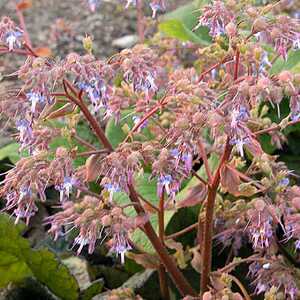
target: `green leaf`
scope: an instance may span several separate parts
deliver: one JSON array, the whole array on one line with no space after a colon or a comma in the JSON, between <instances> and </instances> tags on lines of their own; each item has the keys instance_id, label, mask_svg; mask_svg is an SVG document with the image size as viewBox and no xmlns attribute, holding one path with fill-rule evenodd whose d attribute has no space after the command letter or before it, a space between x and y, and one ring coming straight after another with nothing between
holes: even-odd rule
<instances>
[{"instance_id":1,"label":"green leaf","mask_svg":"<svg viewBox=\"0 0 300 300\"><path fill-rule=\"evenodd\" d=\"M300 50L294 51L295 50L290 50L288 54L288 58L286 62L282 57L281 59L281 57L277 59L270 70L270 74L272 75L279 74L281 71L288 70L294 73L296 73L300 72Z\"/></svg>"},{"instance_id":2,"label":"green leaf","mask_svg":"<svg viewBox=\"0 0 300 300\"><path fill-rule=\"evenodd\" d=\"M6 287L10 282L13 282L18 283L23 281L24 279L33 275L30 269L24 261L20 261L18 257L8 253L4 251L0 251L0 288Z\"/></svg>"},{"instance_id":3,"label":"green leaf","mask_svg":"<svg viewBox=\"0 0 300 300\"><path fill-rule=\"evenodd\" d=\"M159 200L157 196L157 192L156 188L157 184L156 180L149 180L150 174L143 174L145 175L135 178L135 187L138 193L147 200L153 204L157 205ZM149 252L153 252L154 250L150 242L143 232L138 228L132 235L132 240L146 251ZM116 193L114 197L116 202L122 205L130 203L130 199L128 197L125 193ZM165 227L167 226L172 217L176 211L174 210L169 210L165 212ZM150 221L153 227L157 231L158 229L158 219L157 214L152 214L150 217ZM132 206L126 209L126 214L130 216L136 216L135 210Z\"/></svg>"},{"instance_id":4,"label":"green leaf","mask_svg":"<svg viewBox=\"0 0 300 300\"><path fill-rule=\"evenodd\" d=\"M0 160L2 160L6 158L9 158L12 163L14 163L19 160L20 156L18 151L19 149L19 144L17 143L12 143L5 146L0 149Z\"/></svg>"},{"instance_id":5,"label":"green leaf","mask_svg":"<svg viewBox=\"0 0 300 300\"><path fill-rule=\"evenodd\" d=\"M104 280L102 279L98 279L90 284L87 288L80 293L80 300L89 300L93 298L95 296L101 293L103 289L104 285Z\"/></svg>"},{"instance_id":6,"label":"green leaf","mask_svg":"<svg viewBox=\"0 0 300 300\"><path fill-rule=\"evenodd\" d=\"M133 116L133 110L126 110L122 112L120 122L116 124L114 118L111 118L108 122L105 131L105 133L108 139L114 148L115 148L122 142L123 142L127 135L127 131L132 129L134 125L134 122L132 118ZM149 129L150 128L145 127L141 132L140 139L145 140L153 138L153 137Z\"/></svg>"},{"instance_id":7,"label":"green leaf","mask_svg":"<svg viewBox=\"0 0 300 300\"><path fill-rule=\"evenodd\" d=\"M159 30L166 35L170 37L176 38L182 41L191 41L195 43L201 44L205 46L211 44L212 40L209 34L209 30L205 27L201 27L194 31L193 30L197 24L200 13L199 9L208 1L204 0L199 0L198 2L194 2L184 5L169 13L164 16L163 22L159 24Z\"/></svg>"},{"instance_id":8,"label":"green leaf","mask_svg":"<svg viewBox=\"0 0 300 300\"><path fill-rule=\"evenodd\" d=\"M20 234L24 229L24 225L15 225L12 219L5 214L0 214L0 270L1 274L0 279L0 288L5 286L11 282L18 283L29 277L34 277L40 282L47 286L54 294L64 300L72 300L78 299L78 285L75 279L69 272L66 266L62 265L56 258L54 254L47 250L33 250L26 239L22 238Z\"/></svg>"},{"instance_id":9,"label":"green leaf","mask_svg":"<svg viewBox=\"0 0 300 300\"><path fill-rule=\"evenodd\" d=\"M198 44L205 45L209 45L210 41L207 34L207 29L204 27L197 29L196 33L195 33L186 27L181 21L174 19L173 20L169 20L159 24L159 30L169 37L175 38L182 41L191 41Z\"/></svg>"}]
</instances>

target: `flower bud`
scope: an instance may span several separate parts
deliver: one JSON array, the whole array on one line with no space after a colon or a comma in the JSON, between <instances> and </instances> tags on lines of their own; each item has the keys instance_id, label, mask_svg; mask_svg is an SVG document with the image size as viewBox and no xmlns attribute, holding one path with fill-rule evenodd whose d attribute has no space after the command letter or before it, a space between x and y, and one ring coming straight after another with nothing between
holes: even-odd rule
<instances>
[{"instance_id":1,"label":"flower bud","mask_svg":"<svg viewBox=\"0 0 300 300\"><path fill-rule=\"evenodd\" d=\"M93 46L93 42L91 36L87 36L85 37L84 37L82 41L84 49L90 54L92 54Z\"/></svg>"},{"instance_id":2,"label":"flower bud","mask_svg":"<svg viewBox=\"0 0 300 300\"><path fill-rule=\"evenodd\" d=\"M101 223L104 224L102 225L106 227L111 225L112 221L112 219L110 215L106 215L101 218Z\"/></svg>"},{"instance_id":3,"label":"flower bud","mask_svg":"<svg viewBox=\"0 0 300 300\"><path fill-rule=\"evenodd\" d=\"M293 81L293 74L289 71L282 71L278 76L279 81L281 82L288 83Z\"/></svg>"},{"instance_id":4,"label":"flower bud","mask_svg":"<svg viewBox=\"0 0 300 300\"><path fill-rule=\"evenodd\" d=\"M253 32L257 33L258 32L265 31L267 29L268 25L268 24L265 18L264 17L260 17L256 19L253 24L252 31Z\"/></svg>"},{"instance_id":5,"label":"flower bud","mask_svg":"<svg viewBox=\"0 0 300 300\"><path fill-rule=\"evenodd\" d=\"M68 154L68 150L66 148L62 147L58 147L56 151L56 157L58 158L62 158L67 156Z\"/></svg>"},{"instance_id":6,"label":"flower bud","mask_svg":"<svg viewBox=\"0 0 300 300\"><path fill-rule=\"evenodd\" d=\"M226 32L229 37L232 37L236 35L237 33L237 29L236 24L235 24L232 22L231 22L227 24L225 28Z\"/></svg>"},{"instance_id":7,"label":"flower bud","mask_svg":"<svg viewBox=\"0 0 300 300\"><path fill-rule=\"evenodd\" d=\"M296 197L292 199L292 205L298 210L300 210L300 197Z\"/></svg>"},{"instance_id":8,"label":"flower bud","mask_svg":"<svg viewBox=\"0 0 300 300\"><path fill-rule=\"evenodd\" d=\"M122 214L122 209L120 207L116 207L112 209L111 214L111 215L116 216L121 216Z\"/></svg>"},{"instance_id":9,"label":"flower bud","mask_svg":"<svg viewBox=\"0 0 300 300\"><path fill-rule=\"evenodd\" d=\"M254 205L255 209L261 212L262 211L263 211L266 205L264 201L261 199L257 199L254 203Z\"/></svg>"},{"instance_id":10,"label":"flower bud","mask_svg":"<svg viewBox=\"0 0 300 300\"><path fill-rule=\"evenodd\" d=\"M253 17L257 17L259 13L258 12L256 8L254 7L249 7L246 11L246 12L249 16L255 18Z\"/></svg>"}]
</instances>

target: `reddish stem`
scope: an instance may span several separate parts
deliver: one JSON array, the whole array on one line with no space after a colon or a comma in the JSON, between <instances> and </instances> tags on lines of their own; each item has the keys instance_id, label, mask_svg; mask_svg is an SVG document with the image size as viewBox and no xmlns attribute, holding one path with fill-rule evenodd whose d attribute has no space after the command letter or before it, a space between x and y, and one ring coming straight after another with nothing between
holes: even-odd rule
<instances>
[{"instance_id":1,"label":"reddish stem","mask_svg":"<svg viewBox=\"0 0 300 300\"><path fill-rule=\"evenodd\" d=\"M168 239L174 239L197 228L198 226L198 222L195 223L179 231L169 235L165 237L166 241Z\"/></svg>"},{"instance_id":2,"label":"reddish stem","mask_svg":"<svg viewBox=\"0 0 300 300\"><path fill-rule=\"evenodd\" d=\"M164 264L161 264L158 270L159 276L160 287L162 298L165 300L169 300L170 298L167 280L167 277L165 269L163 265ZM164 239L165 235L164 228L165 224L164 223L164 191L163 191L159 201L158 221L159 227L159 237L162 244L164 245Z\"/></svg>"},{"instance_id":3,"label":"reddish stem","mask_svg":"<svg viewBox=\"0 0 300 300\"><path fill-rule=\"evenodd\" d=\"M226 58L215 64L208 69L204 71L200 74L198 82L202 81L206 75L212 71L213 70L225 63L231 59L231 56L230 58Z\"/></svg>"},{"instance_id":4,"label":"reddish stem","mask_svg":"<svg viewBox=\"0 0 300 300\"><path fill-rule=\"evenodd\" d=\"M256 136L267 133L274 131L279 130L281 129L281 125L278 125L264 129L254 132L255 137ZM300 123L300 118L299 120L291 121L286 124L286 128L288 126L294 125Z\"/></svg>"},{"instance_id":5,"label":"reddish stem","mask_svg":"<svg viewBox=\"0 0 300 300\"><path fill-rule=\"evenodd\" d=\"M240 52L237 48L236 53L235 60L234 75L234 80L237 80L238 76L239 68Z\"/></svg>"},{"instance_id":6,"label":"reddish stem","mask_svg":"<svg viewBox=\"0 0 300 300\"><path fill-rule=\"evenodd\" d=\"M126 138L124 139L123 143L127 142L131 135L139 129L144 123L147 120L151 117L160 109L165 105L167 104L167 101L164 101L165 98L164 98L155 106L147 113L142 117L140 121L136 124L128 134Z\"/></svg>"},{"instance_id":7,"label":"reddish stem","mask_svg":"<svg viewBox=\"0 0 300 300\"><path fill-rule=\"evenodd\" d=\"M105 148L112 152L113 148L109 141L106 137L103 131L96 120L92 115L82 99L80 98L77 99L68 93L67 86L69 87L70 83L67 84L65 80L64 79L63 83L66 94L66 95L70 101L71 101L78 106L87 120L93 130Z\"/></svg>"},{"instance_id":8,"label":"reddish stem","mask_svg":"<svg viewBox=\"0 0 300 300\"><path fill-rule=\"evenodd\" d=\"M202 255L201 274L201 280L200 284L201 288L201 294L208 290L210 281L211 266L212 258L212 245L214 213L215 200L220 181L220 171L222 167L229 159L232 148L229 142L229 138L228 137L223 154L217 170L214 176L212 183L208 187L208 194L206 206L206 213L204 230L203 241ZM201 218L199 218L198 228L202 228Z\"/></svg>"}]
</instances>

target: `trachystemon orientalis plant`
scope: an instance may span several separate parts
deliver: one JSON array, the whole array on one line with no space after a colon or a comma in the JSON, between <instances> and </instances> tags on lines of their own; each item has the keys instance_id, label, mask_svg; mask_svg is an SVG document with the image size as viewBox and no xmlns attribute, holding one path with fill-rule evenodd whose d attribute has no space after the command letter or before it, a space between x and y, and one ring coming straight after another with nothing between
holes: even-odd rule
<instances>
[{"instance_id":1,"label":"trachystemon orientalis plant","mask_svg":"<svg viewBox=\"0 0 300 300\"><path fill-rule=\"evenodd\" d=\"M292 244L294 252L300 251L300 189L296 184L298 176L275 157L265 153L261 145L261 135L269 136L272 144L279 149L286 141L283 130L300 122L300 73L284 70L272 73L272 66L279 60L287 61L289 55L300 51L300 21L280 12L284 0L263 6L254 6L252 1L209 1L195 12L199 17L194 29L207 27L212 43L205 47L159 37L116 54L105 61L93 57L91 38L84 39L85 55L71 53L62 58L41 57L32 45L23 20L18 25L7 16L0 19L0 53L25 56L24 64L16 71L21 87L8 90L1 96L1 117L16 128L15 136L24 155L6 175L1 187L1 195L5 200L6 210L16 217L16 222L23 220L28 223L38 210L39 203L47 202L46 189L52 186L58 193L59 211L46 219L45 224L56 241L71 232L77 232L72 245L79 255L84 246L92 254L97 243L103 243L124 262L128 253L139 262L156 258L162 296L169 299L167 274L171 279L181 295L187 299L250 299L250 293L264 294L266 299L300 299L299 270L291 262L284 247L286 243ZM190 264L200 273L201 291L195 289L183 274L178 253L183 254L185 262L189 262L176 239L193 230L198 233L190 251ZM199 215L197 223L169 235L164 232L167 215L184 207L195 208ZM122 127L127 136L119 144L113 144L106 134L105 127L108 122L122 123L124 119L132 121ZM212 271L212 249L213 244L221 244L232 251L227 264ZM156 185L157 197L148 199L140 193L138 181L142 180ZM247 265L251 291L246 289L234 271L241 264ZM146 253L133 235L140 229L152 245L153 253ZM96 138L91 142L78 134L78 127L86 123L86 136L89 129ZM67 137L70 146L50 147L52 141L60 136ZM284 99L288 101L290 110L286 118L281 118L280 105ZM165 1L149 1L155 15L156 11L165 9ZM281 121L274 124L267 115L268 110L274 110ZM248 257L239 258L238 253L245 245L252 249ZM188 51L196 63L184 64L184 50ZM93 12L101 1L86 1ZM142 0L128 1L124 4L129 7L141 4ZM120 201L125 194L130 201L126 203ZM240 289L232 291L233 283ZM199 164L203 172L197 172ZM158 225L152 221L156 216Z\"/></svg>"}]
</instances>

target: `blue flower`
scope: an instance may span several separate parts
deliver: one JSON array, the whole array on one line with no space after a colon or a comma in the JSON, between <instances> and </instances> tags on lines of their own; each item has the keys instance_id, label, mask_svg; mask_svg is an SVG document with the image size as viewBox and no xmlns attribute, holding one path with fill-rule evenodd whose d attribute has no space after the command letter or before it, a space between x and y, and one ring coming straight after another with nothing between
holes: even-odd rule
<instances>
[{"instance_id":1,"label":"blue flower","mask_svg":"<svg viewBox=\"0 0 300 300\"><path fill-rule=\"evenodd\" d=\"M121 189L119 185L115 183L114 184L112 183L107 183L102 187L108 191L110 195L109 197L109 201L112 202L113 200L113 194L117 192L121 192Z\"/></svg>"},{"instance_id":2,"label":"blue flower","mask_svg":"<svg viewBox=\"0 0 300 300\"><path fill-rule=\"evenodd\" d=\"M28 120L24 119L23 119L16 121L16 127L19 132L19 138L21 145L22 149L23 148L29 145L32 141L33 137L31 124Z\"/></svg>"},{"instance_id":3,"label":"blue flower","mask_svg":"<svg viewBox=\"0 0 300 300\"><path fill-rule=\"evenodd\" d=\"M34 114L36 110L37 105L40 104L44 104L45 102L45 98L41 93L31 92L26 94L27 98L31 103L31 112Z\"/></svg>"},{"instance_id":4,"label":"blue flower","mask_svg":"<svg viewBox=\"0 0 300 300\"><path fill-rule=\"evenodd\" d=\"M64 198L69 198L71 192L73 187L77 182L78 181L74 178L69 176L65 176L67 177L64 177L63 183L57 186L54 188L60 192L60 202L62 202L66 199Z\"/></svg>"},{"instance_id":5,"label":"blue flower","mask_svg":"<svg viewBox=\"0 0 300 300\"><path fill-rule=\"evenodd\" d=\"M18 49L21 45L20 39L22 35L23 34L19 31L11 31L7 33L5 37L5 41L8 47L9 51L13 51L13 50L16 46Z\"/></svg>"}]
</instances>

